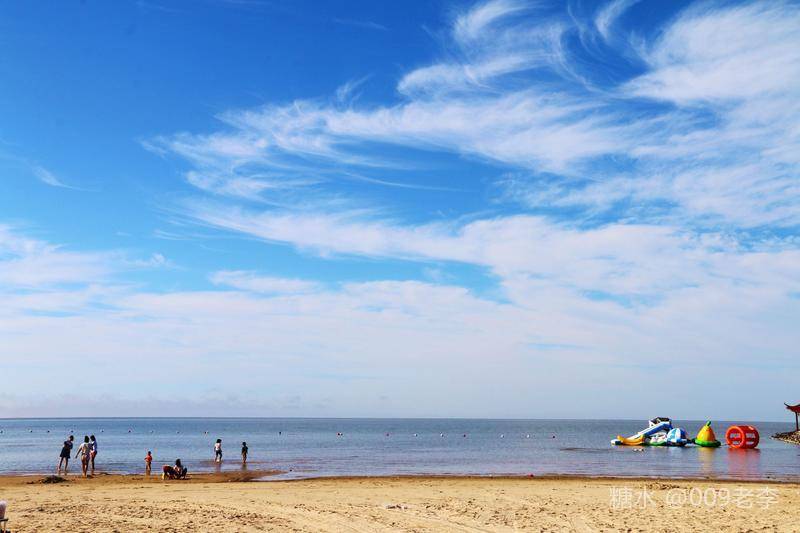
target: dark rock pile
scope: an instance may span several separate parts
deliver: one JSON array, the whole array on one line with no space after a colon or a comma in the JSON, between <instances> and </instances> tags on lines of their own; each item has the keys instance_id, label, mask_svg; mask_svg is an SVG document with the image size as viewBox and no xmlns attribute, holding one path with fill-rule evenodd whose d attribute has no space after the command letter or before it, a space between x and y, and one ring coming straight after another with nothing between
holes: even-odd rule
<instances>
[{"instance_id":1,"label":"dark rock pile","mask_svg":"<svg viewBox=\"0 0 800 533\"><path fill-rule=\"evenodd\" d=\"M39 480L39 483L45 484L62 483L67 481L66 479L59 476L53 475L51 475Z\"/></svg>"},{"instance_id":2,"label":"dark rock pile","mask_svg":"<svg viewBox=\"0 0 800 533\"><path fill-rule=\"evenodd\" d=\"M800 445L800 431L789 431L791 432L777 433L771 437L772 438L786 442L794 444Z\"/></svg>"}]
</instances>

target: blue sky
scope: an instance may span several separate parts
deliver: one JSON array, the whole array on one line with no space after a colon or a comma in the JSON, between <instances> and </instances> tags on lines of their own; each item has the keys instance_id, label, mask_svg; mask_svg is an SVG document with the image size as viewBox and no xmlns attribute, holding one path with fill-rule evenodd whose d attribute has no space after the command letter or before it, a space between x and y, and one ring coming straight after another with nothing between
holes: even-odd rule
<instances>
[{"instance_id":1,"label":"blue sky","mask_svg":"<svg viewBox=\"0 0 800 533\"><path fill-rule=\"evenodd\" d=\"M800 309L800 3L609 1L605 2L272 2L252 0L7 3L0 12L0 274L0 359L14 386L0 394L0 416L113 415L584 417L782 419L781 402L795 402Z\"/></svg>"}]
</instances>

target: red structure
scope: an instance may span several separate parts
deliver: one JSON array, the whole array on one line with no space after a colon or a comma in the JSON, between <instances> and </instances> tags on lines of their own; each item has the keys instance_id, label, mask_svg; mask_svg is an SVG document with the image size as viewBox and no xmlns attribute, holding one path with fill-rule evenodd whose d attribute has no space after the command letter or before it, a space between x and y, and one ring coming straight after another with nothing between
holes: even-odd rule
<instances>
[{"instance_id":1,"label":"red structure","mask_svg":"<svg viewBox=\"0 0 800 533\"><path fill-rule=\"evenodd\" d=\"M800 404L793 405L785 404L786 408L794 413L796 418L796 431L800 431Z\"/></svg>"},{"instance_id":2,"label":"red structure","mask_svg":"<svg viewBox=\"0 0 800 533\"><path fill-rule=\"evenodd\" d=\"M728 428L725 435L726 441L729 447L736 449L749 449L756 448L760 441L760 435L755 427L746 425L735 425Z\"/></svg>"}]
</instances>

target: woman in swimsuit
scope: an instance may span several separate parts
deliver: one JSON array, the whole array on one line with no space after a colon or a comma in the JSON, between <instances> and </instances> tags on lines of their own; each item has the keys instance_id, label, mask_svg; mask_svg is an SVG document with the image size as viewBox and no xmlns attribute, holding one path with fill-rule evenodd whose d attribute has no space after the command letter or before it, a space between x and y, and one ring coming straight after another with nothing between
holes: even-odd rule
<instances>
[{"instance_id":1,"label":"woman in swimsuit","mask_svg":"<svg viewBox=\"0 0 800 533\"><path fill-rule=\"evenodd\" d=\"M95 458L98 452L98 448L96 439L94 435L90 435L90 451L91 471L94 475L95 465Z\"/></svg>"},{"instance_id":2,"label":"woman in swimsuit","mask_svg":"<svg viewBox=\"0 0 800 533\"><path fill-rule=\"evenodd\" d=\"M79 447L75 457L81 456L81 461L83 476L87 478L87 471L89 464L91 451L89 442L89 437L85 435L84 441Z\"/></svg>"},{"instance_id":3,"label":"woman in swimsuit","mask_svg":"<svg viewBox=\"0 0 800 533\"><path fill-rule=\"evenodd\" d=\"M61 472L62 463L64 467L64 474L67 475L68 463L71 455L71 451L73 446L74 436L70 435L68 440L64 441L60 455L60 459L57 470L57 474Z\"/></svg>"}]
</instances>

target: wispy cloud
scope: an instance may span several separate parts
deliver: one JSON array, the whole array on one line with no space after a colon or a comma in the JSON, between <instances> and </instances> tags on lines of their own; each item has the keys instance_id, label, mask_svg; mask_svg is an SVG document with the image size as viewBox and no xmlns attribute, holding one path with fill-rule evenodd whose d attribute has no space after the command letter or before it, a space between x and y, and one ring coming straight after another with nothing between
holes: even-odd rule
<instances>
[{"instance_id":1,"label":"wispy cloud","mask_svg":"<svg viewBox=\"0 0 800 533\"><path fill-rule=\"evenodd\" d=\"M311 281L264 276L251 271L219 271L211 274L210 279L214 284L226 286L258 293L277 294L299 294L313 292L321 287L319 283Z\"/></svg>"},{"instance_id":2,"label":"wispy cloud","mask_svg":"<svg viewBox=\"0 0 800 533\"><path fill-rule=\"evenodd\" d=\"M390 29L386 26L373 21L365 20L360 20L344 18L334 18L333 21L337 24L345 25L354 27L380 31L387 31Z\"/></svg>"},{"instance_id":3,"label":"wispy cloud","mask_svg":"<svg viewBox=\"0 0 800 533\"><path fill-rule=\"evenodd\" d=\"M339 103L344 104L350 103L359 96L356 92L369 78L369 76L365 76L358 79L348 81L338 87L335 93L336 99Z\"/></svg>"},{"instance_id":4,"label":"wispy cloud","mask_svg":"<svg viewBox=\"0 0 800 533\"><path fill-rule=\"evenodd\" d=\"M6 287L38 288L80 283L91 283L105 279L112 271L111 265L114 260L114 254L92 252L84 253L68 251L43 241L21 235L8 226L0 226L0 283Z\"/></svg>"},{"instance_id":5,"label":"wispy cloud","mask_svg":"<svg viewBox=\"0 0 800 533\"><path fill-rule=\"evenodd\" d=\"M612 0L599 9L594 20L595 27L602 37L607 40L610 39L612 27L616 20L630 8L641 0Z\"/></svg>"},{"instance_id":6,"label":"wispy cloud","mask_svg":"<svg viewBox=\"0 0 800 533\"><path fill-rule=\"evenodd\" d=\"M67 287L101 285L113 281L115 274L141 268L153 268L169 266L170 262L161 254L155 253L145 260L123 251L75 251L38 239L29 237L15 228L7 225L0 225L0 293L4 290L52 290Z\"/></svg>"},{"instance_id":7,"label":"wispy cloud","mask_svg":"<svg viewBox=\"0 0 800 533\"><path fill-rule=\"evenodd\" d=\"M476 5L458 16L453 25L453 33L457 41L464 43L472 42L489 37L493 34L489 31L492 25L498 23L508 16L529 8L530 4L522 1L512 0L490 0Z\"/></svg>"},{"instance_id":8,"label":"wispy cloud","mask_svg":"<svg viewBox=\"0 0 800 533\"><path fill-rule=\"evenodd\" d=\"M32 167L32 172L41 182L53 187L65 188L70 189L78 190L78 188L69 185L60 180L61 179L51 172L43 167L37 165Z\"/></svg>"},{"instance_id":9,"label":"wispy cloud","mask_svg":"<svg viewBox=\"0 0 800 533\"><path fill-rule=\"evenodd\" d=\"M690 229L710 228L792 227L800 223L800 189L795 178L800 164L800 134L795 126L800 118L800 63L797 59L799 10L791 4L698 5L684 11L662 28L651 28L638 48L646 71L593 91L581 80L607 74L608 64L593 65L569 49L581 41L566 42L577 33L591 27L604 39L634 1L618 0L603 5L586 25L526 2L497 0L481 3L455 16L447 34L451 53L445 59L408 71L396 84L400 99L394 105L362 106L341 97L352 92L352 84L345 84L334 101L309 100L225 113L220 117L230 129L207 135L182 134L150 141L157 149L182 155L198 168L186 174L190 183L214 193L254 199L267 196L285 208L294 202L291 191L303 187L306 198L321 183L331 184L348 175L393 187L402 182L370 174L391 164L373 151L375 143L413 149L469 155L532 174L532 179L515 179L513 197L534 208L545 206L570 213L582 208L581 219L599 221L610 216L649 223L688 224ZM625 38L619 40L621 58L626 61L631 51Z\"/></svg>"}]
</instances>

